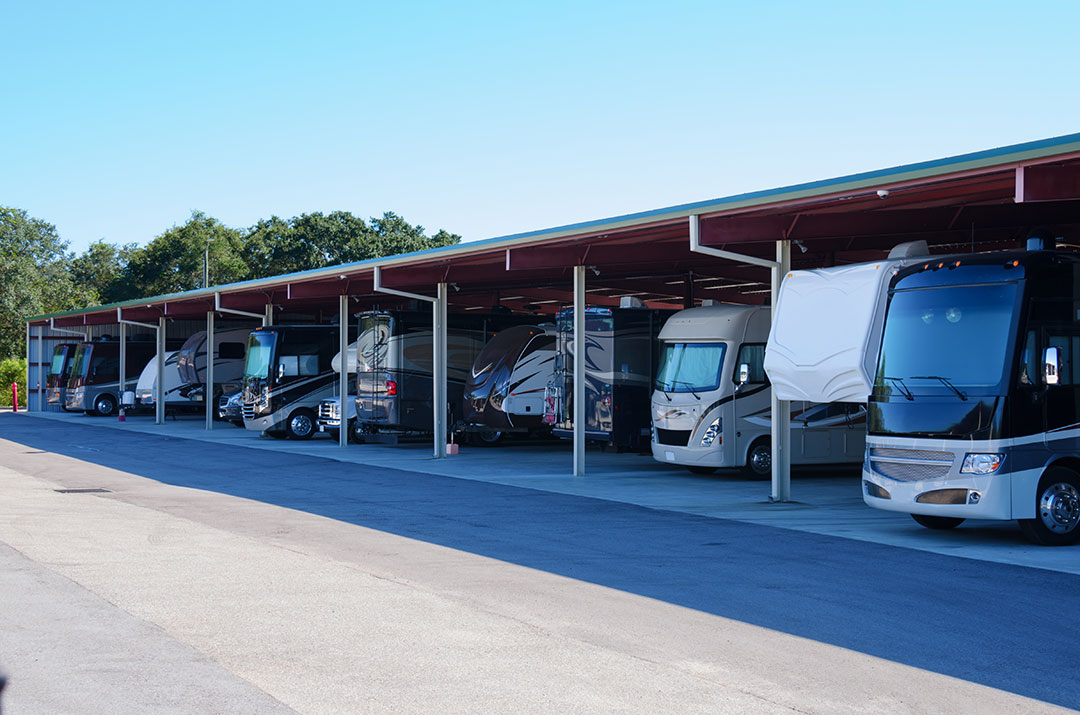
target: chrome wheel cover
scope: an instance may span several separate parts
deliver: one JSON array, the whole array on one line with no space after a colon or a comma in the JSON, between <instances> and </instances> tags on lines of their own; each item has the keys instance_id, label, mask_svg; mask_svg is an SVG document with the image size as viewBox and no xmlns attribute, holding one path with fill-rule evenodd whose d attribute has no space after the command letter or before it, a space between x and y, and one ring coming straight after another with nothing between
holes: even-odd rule
<instances>
[{"instance_id":1,"label":"chrome wheel cover","mask_svg":"<svg viewBox=\"0 0 1080 715\"><path fill-rule=\"evenodd\" d=\"M293 433L298 436L306 436L312 432L314 427L314 423L310 417L304 414L298 414L290 418L290 428Z\"/></svg>"},{"instance_id":2,"label":"chrome wheel cover","mask_svg":"<svg viewBox=\"0 0 1080 715\"><path fill-rule=\"evenodd\" d=\"M95 404L95 411L102 415L110 415L113 411L114 407L112 401L106 398L99 398Z\"/></svg>"},{"instance_id":3,"label":"chrome wheel cover","mask_svg":"<svg viewBox=\"0 0 1080 715\"><path fill-rule=\"evenodd\" d=\"M1074 486L1066 482L1059 482L1048 487L1042 494L1039 501L1039 516L1044 526L1051 531L1058 534L1067 534L1073 531L1080 522L1080 494Z\"/></svg>"},{"instance_id":4,"label":"chrome wheel cover","mask_svg":"<svg viewBox=\"0 0 1080 715\"><path fill-rule=\"evenodd\" d=\"M750 465L752 470L758 473L765 473L771 470L771 454L770 449L758 446L752 450L750 456Z\"/></svg>"}]
</instances>

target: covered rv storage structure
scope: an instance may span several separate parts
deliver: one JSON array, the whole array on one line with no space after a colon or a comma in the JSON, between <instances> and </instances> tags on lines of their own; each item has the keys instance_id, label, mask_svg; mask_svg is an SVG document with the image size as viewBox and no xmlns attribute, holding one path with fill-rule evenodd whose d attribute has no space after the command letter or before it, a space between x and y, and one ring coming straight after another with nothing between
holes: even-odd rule
<instances>
[{"instance_id":1,"label":"covered rv storage structure","mask_svg":"<svg viewBox=\"0 0 1080 715\"><path fill-rule=\"evenodd\" d=\"M445 403L446 317L448 312L507 310L548 315L567 305L583 316L585 306L618 306L623 296L639 297L648 307L676 309L695 306L705 299L751 304L775 303L781 280L790 269L835 266L883 258L896 243L925 239L932 254L1016 248L1034 226L1049 226L1058 236L1075 237L1080 226L1080 133L926 162L457 245L449 247L32 318L27 321L29 356L42 355L47 338L107 326L122 333L128 328L157 334L159 351L171 321L199 321L212 336L216 318L246 318L253 326L300 313L315 322L344 322L360 310L430 303L435 334L435 404ZM790 495L787 411L774 399L772 500L785 501ZM585 474L585 416L574 414L573 474ZM29 385L44 385L42 358L30 361ZM434 434L446 434L445 414L434 410ZM584 409L581 380L574 383L575 411ZM435 438L434 457L445 457L445 439ZM32 408L44 409L43 390L31 398ZM584 374L581 350L575 356L574 374ZM212 404L207 401L206 429L212 429ZM346 373L341 374L340 394L348 394ZM162 421L163 400L158 399L157 421ZM583 325L573 326L579 345Z\"/></svg>"}]
</instances>

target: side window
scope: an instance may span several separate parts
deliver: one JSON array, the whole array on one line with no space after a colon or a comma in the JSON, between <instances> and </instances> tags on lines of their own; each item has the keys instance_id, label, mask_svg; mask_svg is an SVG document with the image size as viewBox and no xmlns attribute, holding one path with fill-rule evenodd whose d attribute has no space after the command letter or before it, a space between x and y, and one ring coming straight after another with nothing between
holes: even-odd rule
<instances>
[{"instance_id":1,"label":"side window","mask_svg":"<svg viewBox=\"0 0 1080 715\"><path fill-rule=\"evenodd\" d=\"M1059 385L1075 385L1080 384L1080 365L1077 361L1077 355L1080 355L1080 336L1070 335L1057 335L1049 334L1047 341L1047 346L1059 348Z\"/></svg>"},{"instance_id":2,"label":"side window","mask_svg":"<svg viewBox=\"0 0 1080 715\"><path fill-rule=\"evenodd\" d=\"M745 364L749 365L749 379L747 384L768 384L768 379L763 367L765 344L744 344L740 346L735 366L735 371L732 377L734 382L738 383L738 370L740 365Z\"/></svg>"}]
</instances>

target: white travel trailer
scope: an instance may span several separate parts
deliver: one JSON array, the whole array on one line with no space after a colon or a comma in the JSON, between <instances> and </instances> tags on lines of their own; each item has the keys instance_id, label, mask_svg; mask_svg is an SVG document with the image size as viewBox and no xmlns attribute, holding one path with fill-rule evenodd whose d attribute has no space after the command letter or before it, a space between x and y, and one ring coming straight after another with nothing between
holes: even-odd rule
<instances>
[{"instance_id":1,"label":"white travel trailer","mask_svg":"<svg viewBox=\"0 0 1080 715\"><path fill-rule=\"evenodd\" d=\"M182 393L182 389L186 384L179 372L177 366L179 351L165 352L165 366L164 373L165 377L164 392L166 407L194 407L197 403ZM157 365L156 359L151 359L145 366L140 375L135 388L135 407L153 409L156 403Z\"/></svg>"},{"instance_id":2,"label":"white travel trailer","mask_svg":"<svg viewBox=\"0 0 1080 715\"><path fill-rule=\"evenodd\" d=\"M662 353L652 398L652 454L657 461L685 466L694 473L710 473L720 467L744 467L752 477L764 479L771 474L770 414L771 388L764 369L765 345L769 333L770 313L768 308L721 304L683 310L669 318L659 334ZM866 413L863 404L792 402L791 411L793 464L859 463L863 457Z\"/></svg>"}]
</instances>

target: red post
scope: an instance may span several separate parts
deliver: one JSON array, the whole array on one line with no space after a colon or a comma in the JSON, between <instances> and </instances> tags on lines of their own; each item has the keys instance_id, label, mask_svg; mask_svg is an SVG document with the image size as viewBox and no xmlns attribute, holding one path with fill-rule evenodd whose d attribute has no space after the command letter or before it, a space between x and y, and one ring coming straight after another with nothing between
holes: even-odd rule
<instances>
[{"instance_id":1,"label":"red post","mask_svg":"<svg viewBox=\"0 0 1080 715\"><path fill-rule=\"evenodd\" d=\"M13 412L18 412L18 387L17 382L13 382L11 386L12 387L13 401Z\"/></svg>"}]
</instances>

